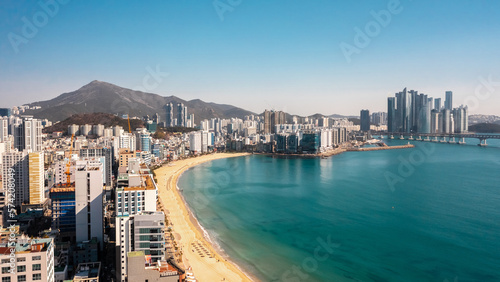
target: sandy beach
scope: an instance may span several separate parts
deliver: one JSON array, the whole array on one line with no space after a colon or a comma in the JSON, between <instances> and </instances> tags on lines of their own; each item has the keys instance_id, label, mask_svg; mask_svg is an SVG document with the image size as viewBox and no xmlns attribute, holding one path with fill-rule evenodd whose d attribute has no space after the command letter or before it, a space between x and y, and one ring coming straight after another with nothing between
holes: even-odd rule
<instances>
[{"instance_id":1,"label":"sandy beach","mask_svg":"<svg viewBox=\"0 0 500 282\"><path fill-rule=\"evenodd\" d=\"M249 155L248 153L218 153L177 161L168 164L156 170L155 171L158 184L159 199L162 205L164 211L168 216L172 224L172 228L175 235L178 246L182 247L183 257L183 263L186 269L191 268L190 272L194 273L195 277L199 281L257 281L253 277L251 278L244 273L234 264L216 252L215 248L207 241L195 218L189 212L177 188L177 181L179 176L186 170L192 167L208 161L219 159Z\"/></svg>"}]
</instances>

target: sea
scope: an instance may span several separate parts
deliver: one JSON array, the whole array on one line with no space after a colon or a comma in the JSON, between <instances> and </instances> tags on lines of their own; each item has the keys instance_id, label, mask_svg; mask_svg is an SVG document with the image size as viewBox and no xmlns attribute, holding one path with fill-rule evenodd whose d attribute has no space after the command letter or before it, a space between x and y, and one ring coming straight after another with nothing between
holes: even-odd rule
<instances>
[{"instance_id":1,"label":"sea","mask_svg":"<svg viewBox=\"0 0 500 282\"><path fill-rule=\"evenodd\" d=\"M178 184L188 205L214 245L245 272L262 281L437 281L441 282L484 281L500 281L500 140L487 139L488 147L478 147L478 139L466 139L466 145L392 139L384 139L388 145L414 144L415 148L361 152L348 152L324 159L287 158L258 155L216 160L191 168L180 177Z\"/></svg>"}]
</instances>

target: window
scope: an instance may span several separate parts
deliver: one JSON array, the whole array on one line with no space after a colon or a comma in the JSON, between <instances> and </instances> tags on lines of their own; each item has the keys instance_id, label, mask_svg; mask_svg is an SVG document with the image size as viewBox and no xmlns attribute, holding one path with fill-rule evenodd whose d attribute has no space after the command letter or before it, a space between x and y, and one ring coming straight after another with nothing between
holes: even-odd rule
<instances>
[{"instance_id":1,"label":"window","mask_svg":"<svg viewBox=\"0 0 500 282\"><path fill-rule=\"evenodd\" d=\"M9 272L10 268L11 267L2 267L2 274L7 273Z\"/></svg>"},{"instance_id":2,"label":"window","mask_svg":"<svg viewBox=\"0 0 500 282\"><path fill-rule=\"evenodd\" d=\"M26 258L24 257L19 257L21 258L17 258L17 262L22 262L26 261Z\"/></svg>"},{"instance_id":3,"label":"window","mask_svg":"<svg viewBox=\"0 0 500 282\"><path fill-rule=\"evenodd\" d=\"M41 274L39 273L35 273L37 274L33 274L33 279L34 281L41 280L43 280L41 278Z\"/></svg>"},{"instance_id":4,"label":"window","mask_svg":"<svg viewBox=\"0 0 500 282\"><path fill-rule=\"evenodd\" d=\"M34 271L41 270L41 264L33 264L32 267L33 272Z\"/></svg>"},{"instance_id":5,"label":"window","mask_svg":"<svg viewBox=\"0 0 500 282\"><path fill-rule=\"evenodd\" d=\"M17 272L25 272L26 270L26 265L21 265L17 266Z\"/></svg>"},{"instance_id":6,"label":"window","mask_svg":"<svg viewBox=\"0 0 500 282\"><path fill-rule=\"evenodd\" d=\"M31 259L34 261L36 261L41 260L41 256L35 256Z\"/></svg>"},{"instance_id":7,"label":"window","mask_svg":"<svg viewBox=\"0 0 500 282\"><path fill-rule=\"evenodd\" d=\"M11 261L8 259L2 259L1 261L2 265L4 263L8 263Z\"/></svg>"},{"instance_id":8,"label":"window","mask_svg":"<svg viewBox=\"0 0 500 282\"><path fill-rule=\"evenodd\" d=\"M19 275L17 279L19 279L16 281L21 282L28 281L26 279L26 275Z\"/></svg>"},{"instance_id":9,"label":"window","mask_svg":"<svg viewBox=\"0 0 500 282\"><path fill-rule=\"evenodd\" d=\"M11 280L11 278L9 277L2 277L2 282L10 282Z\"/></svg>"}]
</instances>

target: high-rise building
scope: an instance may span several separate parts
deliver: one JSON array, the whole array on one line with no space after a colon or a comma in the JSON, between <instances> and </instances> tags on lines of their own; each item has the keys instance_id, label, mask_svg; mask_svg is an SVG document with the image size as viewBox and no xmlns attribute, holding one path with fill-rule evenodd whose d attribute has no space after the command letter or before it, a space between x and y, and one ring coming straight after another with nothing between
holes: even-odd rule
<instances>
[{"instance_id":1,"label":"high-rise building","mask_svg":"<svg viewBox=\"0 0 500 282\"><path fill-rule=\"evenodd\" d=\"M280 111L271 111L265 110L264 115L264 133L267 134L272 133L276 133L276 126L281 124L285 124L286 122L286 116L284 112Z\"/></svg>"},{"instance_id":2,"label":"high-rise building","mask_svg":"<svg viewBox=\"0 0 500 282\"><path fill-rule=\"evenodd\" d=\"M103 168L105 182L107 186L112 186L112 176L113 154L113 149L110 147L97 147L95 148L82 148L79 153L79 157L84 160L87 159L96 158L100 159L104 157Z\"/></svg>"},{"instance_id":3,"label":"high-rise building","mask_svg":"<svg viewBox=\"0 0 500 282\"><path fill-rule=\"evenodd\" d=\"M434 110L440 111L441 109L441 98L435 98L434 101Z\"/></svg>"},{"instance_id":4,"label":"high-rise building","mask_svg":"<svg viewBox=\"0 0 500 282\"><path fill-rule=\"evenodd\" d=\"M370 131L370 115L369 110L361 110L360 113L360 130L365 132Z\"/></svg>"},{"instance_id":5,"label":"high-rise building","mask_svg":"<svg viewBox=\"0 0 500 282\"><path fill-rule=\"evenodd\" d=\"M443 120L442 128L442 132L445 133L454 133L452 132L453 128L449 126L452 122L451 112L449 109L445 108L442 111L442 122Z\"/></svg>"},{"instance_id":6,"label":"high-rise building","mask_svg":"<svg viewBox=\"0 0 500 282\"><path fill-rule=\"evenodd\" d=\"M441 98L435 99L424 94L420 94L416 91L412 90L407 91L406 87L402 92L396 93L396 98L390 97L388 99L388 111L387 115L388 119L388 132L403 132L408 133L412 132L421 133L430 133L439 130L446 132L450 117L443 112L441 116L435 114L433 118L431 113L434 110L439 112L438 108L441 109ZM447 94L447 103L451 103L451 93L450 90Z\"/></svg>"},{"instance_id":7,"label":"high-rise building","mask_svg":"<svg viewBox=\"0 0 500 282\"><path fill-rule=\"evenodd\" d=\"M147 152L151 152L151 137L149 133L141 133L140 136L140 151Z\"/></svg>"},{"instance_id":8,"label":"high-rise building","mask_svg":"<svg viewBox=\"0 0 500 282\"><path fill-rule=\"evenodd\" d=\"M120 143L119 147L122 148L126 148L131 150L134 151L136 150L136 137L134 134L130 133L127 132L120 135Z\"/></svg>"},{"instance_id":9,"label":"high-rise building","mask_svg":"<svg viewBox=\"0 0 500 282\"><path fill-rule=\"evenodd\" d=\"M395 132L397 131L396 124L396 105L395 103L396 101L394 97L388 97L388 101L387 106L388 104L387 120L388 132Z\"/></svg>"},{"instance_id":10,"label":"high-rise building","mask_svg":"<svg viewBox=\"0 0 500 282\"><path fill-rule=\"evenodd\" d=\"M103 183L102 164L97 162L88 163L84 168L78 168L75 172L75 199L76 207L75 211L76 219L76 242L89 241L95 236L100 244L101 251L103 246Z\"/></svg>"},{"instance_id":11,"label":"high-rise building","mask_svg":"<svg viewBox=\"0 0 500 282\"><path fill-rule=\"evenodd\" d=\"M20 238L16 240L14 247L6 244L0 244L0 266L2 270L0 274L0 281L39 281L54 282L54 242L52 238L34 239L24 238ZM14 263L11 264L11 259L14 259ZM8 270L14 268L12 272ZM12 249L16 252L11 252Z\"/></svg>"},{"instance_id":12,"label":"high-rise building","mask_svg":"<svg viewBox=\"0 0 500 282\"><path fill-rule=\"evenodd\" d=\"M93 135L100 137L104 136L104 129L105 129L104 125L100 124L96 124L98 125L93 125Z\"/></svg>"},{"instance_id":13,"label":"high-rise building","mask_svg":"<svg viewBox=\"0 0 500 282\"><path fill-rule=\"evenodd\" d=\"M59 236L62 241L70 241L76 240L76 216L75 212L76 208L75 197L75 185L73 184L68 186L66 185L57 185L53 188L50 189L50 193L52 216L52 228L55 230L59 230Z\"/></svg>"},{"instance_id":14,"label":"high-rise building","mask_svg":"<svg viewBox=\"0 0 500 282\"><path fill-rule=\"evenodd\" d=\"M453 95L452 91L446 91L445 94L445 108L451 111L452 109L453 111Z\"/></svg>"},{"instance_id":15,"label":"high-rise building","mask_svg":"<svg viewBox=\"0 0 500 282\"><path fill-rule=\"evenodd\" d=\"M173 127L174 125L174 107L172 103L167 103L165 107L166 107L166 127Z\"/></svg>"},{"instance_id":16,"label":"high-rise building","mask_svg":"<svg viewBox=\"0 0 500 282\"><path fill-rule=\"evenodd\" d=\"M45 195L44 162L44 152L33 152L29 154L28 158L29 176L29 205L38 205L44 203L45 199Z\"/></svg>"},{"instance_id":17,"label":"high-rise building","mask_svg":"<svg viewBox=\"0 0 500 282\"><path fill-rule=\"evenodd\" d=\"M129 271L127 261L127 254L131 252L142 251L148 258L151 264L165 259L165 238L164 234L165 220L165 216L163 212L150 211L148 212L141 212L118 221L116 237L117 251L117 271L116 275L118 280L123 282L127 281L127 276Z\"/></svg>"},{"instance_id":18,"label":"high-rise building","mask_svg":"<svg viewBox=\"0 0 500 282\"><path fill-rule=\"evenodd\" d=\"M153 118L153 122L157 124L157 125L160 124L161 120L160 117L161 116L157 113L156 112Z\"/></svg>"},{"instance_id":19,"label":"high-rise building","mask_svg":"<svg viewBox=\"0 0 500 282\"><path fill-rule=\"evenodd\" d=\"M10 117L11 115L11 109L9 108L0 108L0 117Z\"/></svg>"},{"instance_id":20,"label":"high-rise building","mask_svg":"<svg viewBox=\"0 0 500 282\"><path fill-rule=\"evenodd\" d=\"M267 110L265 110L264 115L264 134L270 134L271 132L271 111Z\"/></svg>"},{"instance_id":21,"label":"high-rise building","mask_svg":"<svg viewBox=\"0 0 500 282\"><path fill-rule=\"evenodd\" d=\"M87 124L79 126L81 127L79 131L80 135L84 136L88 136L92 134L92 126L88 124Z\"/></svg>"},{"instance_id":22,"label":"high-rise building","mask_svg":"<svg viewBox=\"0 0 500 282\"><path fill-rule=\"evenodd\" d=\"M0 143L2 142L6 142L9 138L9 119L6 117L0 117Z\"/></svg>"},{"instance_id":23,"label":"high-rise building","mask_svg":"<svg viewBox=\"0 0 500 282\"><path fill-rule=\"evenodd\" d=\"M183 103L179 103L178 105L177 103L177 126L186 127L188 114L187 108Z\"/></svg>"},{"instance_id":24,"label":"high-rise building","mask_svg":"<svg viewBox=\"0 0 500 282\"><path fill-rule=\"evenodd\" d=\"M417 96L416 110L418 114L416 115L417 123L416 128L413 128L413 131L420 133L430 133L431 129L431 105L430 100L429 100L427 95L421 94Z\"/></svg>"},{"instance_id":25,"label":"high-rise building","mask_svg":"<svg viewBox=\"0 0 500 282\"><path fill-rule=\"evenodd\" d=\"M408 92L405 87L403 91L396 94L397 105L396 112L396 132L410 132L413 124L412 113L413 113L412 108L412 93Z\"/></svg>"},{"instance_id":26,"label":"high-rise building","mask_svg":"<svg viewBox=\"0 0 500 282\"><path fill-rule=\"evenodd\" d=\"M3 171L2 175L4 180L2 181L3 191L6 192L9 190L9 182L14 184L15 189L14 196L14 205L20 205L25 202L29 202L29 174L28 151L12 151L14 152L4 153L2 157Z\"/></svg>"},{"instance_id":27,"label":"high-rise building","mask_svg":"<svg viewBox=\"0 0 500 282\"><path fill-rule=\"evenodd\" d=\"M468 132L468 110L467 106L464 107L463 105L458 108L453 109L454 127L455 134L456 133L464 133Z\"/></svg>"},{"instance_id":28,"label":"high-rise building","mask_svg":"<svg viewBox=\"0 0 500 282\"><path fill-rule=\"evenodd\" d=\"M439 111L434 109L434 110L431 111L431 132L429 133L442 133L443 127L442 128L443 122L442 113Z\"/></svg>"},{"instance_id":29,"label":"high-rise building","mask_svg":"<svg viewBox=\"0 0 500 282\"><path fill-rule=\"evenodd\" d=\"M32 152L37 152L42 150L42 125L41 120L34 119L30 116L25 116L20 124L14 126L14 147L18 149L19 151L28 150Z\"/></svg>"}]
</instances>

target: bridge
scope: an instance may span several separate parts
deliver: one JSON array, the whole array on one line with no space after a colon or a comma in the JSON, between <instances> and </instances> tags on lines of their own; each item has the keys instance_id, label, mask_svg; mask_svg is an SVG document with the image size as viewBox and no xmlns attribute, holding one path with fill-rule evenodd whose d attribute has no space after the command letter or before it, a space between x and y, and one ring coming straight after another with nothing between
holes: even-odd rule
<instances>
[{"instance_id":1,"label":"bridge","mask_svg":"<svg viewBox=\"0 0 500 282\"><path fill-rule=\"evenodd\" d=\"M487 146L486 139L500 139L500 135L488 134L457 133L449 134L451 133L428 133L430 134L422 133L412 133L390 132L384 133L378 133L381 135L387 135L391 139L412 140L433 142L448 143L465 144L465 138L474 138L479 139L479 146Z\"/></svg>"}]
</instances>

